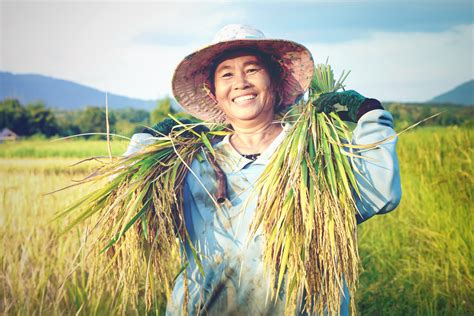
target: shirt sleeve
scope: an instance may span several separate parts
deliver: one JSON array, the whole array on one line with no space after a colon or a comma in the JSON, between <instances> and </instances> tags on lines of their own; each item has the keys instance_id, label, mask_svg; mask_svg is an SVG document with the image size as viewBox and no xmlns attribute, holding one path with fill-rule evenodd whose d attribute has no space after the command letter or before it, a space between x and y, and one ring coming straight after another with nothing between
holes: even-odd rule
<instances>
[{"instance_id":1,"label":"shirt sleeve","mask_svg":"<svg viewBox=\"0 0 474 316\"><path fill-rule=\"evenodd\" d=\"M382 214L394 210L400 202L401 196L401 189L399 165L396 150L397 137L393 127L393 119L391 114L384 110L373 110L363 115L360 119L353 133L352 143L356 145L366 145L376 143L384 140L390 138L390 139L371 149L359 149L355 150L356 154L363 157L354 159L355 169L355 174L361 196L356 196L356 205L358 209L357 222L361 223L366 220L377 214Z\"/></svg>"},{"instance_id":2,"label":"shirt sleeve","mask_svg":"<svg viewBox=\"0 0 474 316\"><path fill-rule=\"evenodd\" d=\"M152 135L148 133L137 133L132 136L132 137L129 144L127 149L123 155L121 156L127 157L140 151L147 147L147 146L152 144L156 142L156 138Z\"/></svg>"},{"instance_id":3,"label":"shirt sleeve","mask_svg":"<svg viewBox=\"0 0 474 316\"><path fill-rule=\"evenodd\" d=\"M137 133L132 136L132 137L126 151L122 154L122 157L127 157L132 155L138 152L143 149L147 146L152 144L156 142L156 138L153 137L153 135L146 133ZM114 173L108 177L108 182L112 181L117 177L117 173ZM121 171L120 170L124 167L120 167L115 170L115 172Z\"/></svg>"}]
</instances>

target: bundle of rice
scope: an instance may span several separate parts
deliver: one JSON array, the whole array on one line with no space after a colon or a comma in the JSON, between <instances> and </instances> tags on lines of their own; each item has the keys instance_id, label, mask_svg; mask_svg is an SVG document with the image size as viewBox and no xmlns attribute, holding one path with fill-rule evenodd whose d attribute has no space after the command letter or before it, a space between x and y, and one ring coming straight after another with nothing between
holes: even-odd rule
<instances>
[{"instance_id":1,"label":"bundle of rice","mask_svg":"<svg viewBox=\"0 0 474 316\"><path fill-rule=\"evenodd\" d=\"M351 162L352 151L349 128L334 114L317 113L311 102L322 93L336 91L343 87L344 76L336 83L330 65L324 64L317 66L308 99L293 107L282 119L293 123L292 131L274 155L271 162L257 183L259 202L252 227L253 233L262 228L267 238L264 256L269 275L274 278L276 285L272 292L275 298L282 286L286 287L288 312L295 311L305 296L305 309L309 312L334 314L339 312L343 285L346 281L352 297L356 288L359 260L357 248L354 194L358 192ZM182 125L180 129L157 138L157 142L139 153L103 166L80 183L100 181L114 175L114 179L98 190L85 197L58 216L63 216L79 210L70 227L96 214L99 234L98 243L110 254L118 275L127 277L130 282L123 282L124 286L132 286L145 265L147 273L145 290L149 309L152 297L161 290L168 296L179 265L185 266L187 259L179 257L179 246L189 239L183 222L182 183L193 159L200 159L201 151L206 150L212 155L212 138L222 135L224 126L212 125L209 131L197 131L193 129L198 125ZM153 288L157 284L161 284L163 288ZM198 253L194 252L195 259L199 259Z\"/></svg>"},{"instance_id":2,"label":"bundle of rice","mask_svg":"<svg viewBox=\"0 0 474 316\"><path fill-rule=\"evenodd\" d=\"M279 148L259 180L257 187L259 203L252 228L255 233L261 227L267 237L264 258L269 273L276 283L273 293L275 298L284 282L287 299L287 311L291 312L303 303L307 312L322 314L325 310L330 314L339 314L340 303L345 280L353 298L357 281L359 260L356 237L355 201L353 195L358 192L350 158L353 154L349 129L336 114L317 113L312 103L320 94L340 90L346 76L342 75L340 80L336 83L331 67L326 64L319 64L316 69L309 93L309 100L294 107L287 115L293 122L292 130ZM351 306L354 312L354 299Z\"/></svg>"},{"instance_id":3,"label":"bundle of rice","mask_svg":"<svg viewBox=\"0 0 474 316\"><path fill-rule=\"evenodd\" d=\"M156 138L156 142L140 152L104 165L75 185L93 182L100 184L101 188L83 197L73 205L60 213L55 218L69 216L73 218L65 231L94 216L96 222L94 226L97 236L93 243L99 245L101 251L110 255L110 267L115 279L120 279L121 294L142 292L144 280L147 311L152 307L153 300L163 294L167 296L171 294L171 286L180 264L185 265L186 258L180 258L179 247L188 237L183 221L182 192L182 183L192 161L200 156L203 149L212 151L211 143L212 138L223 133L218 126L209 131L201 126L187 126L177 121L179 125L168 134ZM146 278L142 280L145 272Z\"/></svg>"}]
</instances>

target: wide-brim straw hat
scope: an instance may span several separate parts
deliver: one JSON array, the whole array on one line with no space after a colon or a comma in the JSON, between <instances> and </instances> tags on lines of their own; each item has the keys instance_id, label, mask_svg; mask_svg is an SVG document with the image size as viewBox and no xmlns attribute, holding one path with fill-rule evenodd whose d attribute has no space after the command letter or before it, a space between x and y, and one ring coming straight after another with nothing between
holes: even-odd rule
<instances>
[{"instance_id":1,"label":"wide-brim straw hat","mask_svg":"<svg viewBox=\"0 0 474 316\"><path fill-rule=\"evenodd\" d=\"M310 51L304 46L293 41L278 39L267 39L261 31L249 26L237 24L232 24L221 29L215 36L212 44L196 51L185 57L176 68L172 81L172 88L175 99L188 113L204 121L222 123L226 121L226 116L218 105L211 92L209 77L213 61L227 51L243 48L255 49L268 55L281 67L281 106L288 106L293 104L305 93L309 86L314 72L314 63Z\"/></svg>"}]
</instances>

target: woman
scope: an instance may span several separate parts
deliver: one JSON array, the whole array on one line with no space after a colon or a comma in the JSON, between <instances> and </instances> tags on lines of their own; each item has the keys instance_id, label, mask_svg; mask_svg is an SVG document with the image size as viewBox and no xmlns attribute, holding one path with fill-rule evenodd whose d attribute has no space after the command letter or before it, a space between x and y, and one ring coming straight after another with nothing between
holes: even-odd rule
<instances>
[{"instance_id":1,"label":"woman","mask_svg":"<svg viewBox=\"0 0 474 316\"><path fill-rule=\"evenodd\" d=\"M265 274L262 260L264 236L260 234L249 236L249 229L257 203L257 198L252 189L257 180L268 164L272 155L289 132L290 127L275 120L275 112L294 103L306 92L312 78L314 66L310 52L302 45L290 41L265 39L263 33L251 27L240 25L229 25L218 32L213 44L186 57L176 69L173 80L173 91L176 98L186 111L203 120L230 124L233 132L221 141L213 145L217 164L225 175L227 183L227 196L229 203L219 208L212 196L218 190L214 167L207 159L194 161L184 184L185 224L194 248L200 256L203 275L188 246L189 267L176 280L171 298L167 306L167 315L181 314L184 308L192 315L202 313L216 315L271 315L284 313L285 294L282 290L275 303L270 298L270 280ZM356 163L363 174L357 176L361 193L356 202L359 210L358 223L374 215L391 211L398 205L401 192L397 158L395 150L396 137L374 149L362 153L367 159L357 159ZM378 101L365 98L355 91L324 94L313 104L321 111L334 111L337 103L343 107L340 117L358 123L352 137L355 144L372 144L394 135L391 115L383 109ZM154 141L150 134L142 133L133 136L127 155ZM348 314L349 299L347 288L344 286L344 297L341 303L341 314ZM185 298L185 284L187 284L189 296Z\"/></svg>"}]
</instances>

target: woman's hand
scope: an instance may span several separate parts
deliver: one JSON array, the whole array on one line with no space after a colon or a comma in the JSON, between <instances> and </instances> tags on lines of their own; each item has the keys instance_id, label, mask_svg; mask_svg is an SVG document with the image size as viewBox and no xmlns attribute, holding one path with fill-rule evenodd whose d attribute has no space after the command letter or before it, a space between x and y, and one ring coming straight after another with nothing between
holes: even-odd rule
<instances>
[{"instance_id":1,"label":"woman's hand","mask_svg":"<svg viewBox=\"0 0 474 316\"><path fill-rule=\"evenodd\" d=\"M379 101L375 99L366 98L354 90L347 90L349 91L327 93L323 93L312 103L316 108L318 113L325 112L323 113L337 112L341 119L357 123L358 119L364 114L372 110L379 109L383 109L383 108Z\"/></svg>"}]
</instances>

